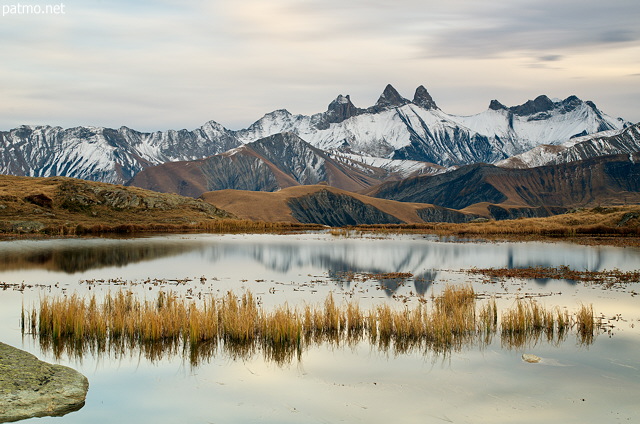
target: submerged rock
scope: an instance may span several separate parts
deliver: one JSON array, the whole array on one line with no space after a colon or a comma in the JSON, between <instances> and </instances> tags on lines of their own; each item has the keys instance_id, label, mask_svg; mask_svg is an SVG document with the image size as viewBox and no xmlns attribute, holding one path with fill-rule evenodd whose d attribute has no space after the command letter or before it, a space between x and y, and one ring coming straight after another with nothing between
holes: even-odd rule
<instances>
[{"instance_id":1,"label":"submerged rock","mask_svg":"<svg viewBox=\"0 0 640 424\"><path fill-rule=\"evenodd\" d=\"M9 422L33 417L52 416L61 416L81 408L84 404L89 385L86 377L73 369L64 366L51 364L39 360L33 355L0 342L0 422Z\"/></svg>"},{"instance_id":2,"label":"submerged rock","mask_svg":"<svg viewBox=\"0 0 640 424\"><path fill-rule=\"evenodd\" d=\"M523 354L522 357L523 361L530 363L539 363L541 360L541 358L535 355L531 354Z\"/></svg>"}]
</instances>

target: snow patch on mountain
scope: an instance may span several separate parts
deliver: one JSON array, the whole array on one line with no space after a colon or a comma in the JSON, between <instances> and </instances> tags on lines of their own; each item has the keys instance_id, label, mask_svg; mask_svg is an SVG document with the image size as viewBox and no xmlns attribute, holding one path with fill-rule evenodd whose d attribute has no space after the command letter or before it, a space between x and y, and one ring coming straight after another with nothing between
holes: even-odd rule
<instances>
[{"instance_id":1,"label":"snow patch on mountain","mask_svg":"<svg viewBox=\"0 0 640 424\"><path fill-rule=\"evenodd\" d=\"M425 162L408 160L398 160L362 155L363 154L347 153L339 151L333 150L328 152L331 158L335 160L346 164L353 167L358 167L365 172L365 166L383 169L391 173L397 174L402 178L406 178L417 175L434 175L440 173L447 172L447 168L434 164Z\"/></svg>"},{"instance_id":2,"label":"snow patch on mountain","mask_svg":"<svg viewBox=\"0 0 640 424\"><path fill-rule=\"evenodd\" d=\"M529 168L548 165L552 165L588 159L594 157L608 155L634 153L640 151L640 123L621 130L609 130L586 136L572 138L559 145L540 145L528 151L499 162L495 165L510 168Z\"/></svg>"}]
</instances>

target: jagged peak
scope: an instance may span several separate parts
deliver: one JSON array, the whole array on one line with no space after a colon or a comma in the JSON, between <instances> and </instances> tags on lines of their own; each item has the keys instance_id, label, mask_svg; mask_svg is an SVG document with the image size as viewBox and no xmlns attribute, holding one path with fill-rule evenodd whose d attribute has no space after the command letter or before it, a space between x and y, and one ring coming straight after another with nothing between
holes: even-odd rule
<instances>
[{"instance_id":1,"label":"jagged peak","mask_svg":"<svg viewBox=\"0 0 640 424\"><path fill-rule=\"evenodd\" d=\"M532 100L530 100L523 104L518 106L511 107L510 110L515 114L520 116L524 116L531 115L542 112L546 112L553 109L555 107L555 103L546 95L541 95Z\"/></svg>"},{"instance_id":2,"label":"jagged peak","mask_svg":"<svg viewBox=\"0 0 640 424\"><path fill-rule=\"evenodd\" d=\"M421 85L416 89L412 103L422 107L426 109L436 109L438 108L435 102L432 97L424 86Z\"/></svg>"},{"instance_id":3,"label":"jagged peak","mask_svg":"<svg viewBox=\"0 0 640 424\"><path fill-rule=\"evenodd\" d=\"M342 94L339 94L334 101L330 102L329 109L331 109L332 105L347 104L352 104L352 103L350 99L350 95L343 96Z\"/></svg>"},{"instance_id":4,"label":"jagged peak","mask_svg":"<svg viewBox=\"0 0 640 424\"><path fill-rule=\"evenodd\" d=\"M270 116L287 115L287 116L292 115L288 110L283 108L284 109L277 109L264 115L266 118L266 116Z\"/></svg>"},{"instance_id":5,"label":"jagged peak","mask_svg":"<svg viewBox=\"0 0 640 424\"><path fill-rule=\"evenodd\" d=\"M562 103L569 103L578 102L582 102L582 100L575 95L571 95L562 101L564 102Z\"/></svg>"},{"instance_id":6,"label":"jagged peak","mask_svg":"<svg viewBox=\"0 0 640 424\"><path fill-rule=\"evenodd\" d=\"M328 105L326 113L318 114L319 119L318 124L320 129L325 129L329 127L329 124L339 123L348 119L354 116L360 115L363 111L363 110L356 107L351 102L351 98L348 94L344 96L341 94Z\"/></svg>"},{"instance_id":7,"label":"jagged peak","mask_svg":"<svg viewBox=\"0 0 640 424\"><path fill-rule=\"evenodd\" d=\"M503 104L497 100L494 99L493 101L492 99L489 105L489 109L492 110L498 111L501 110L508 110L508 108Z\"/></svg>"},{"instance_id":8,"label":"jagged peak","mask_svg":"<svg viewBox=\"0 0 640 424\"><path fill-rule=\"evenodd\" d=\"M335 111L339 111L345 109L356 108L351 101L350 95L343 96L342 94L339 94L328 106L327 112Z\"/></svg>"},{"instance_id":9,"label":"jagged peak","mask_svg":"<svg viewBox=\"0 0 640 424\"><path fill-rule=\"evenodd\" d=\"M223 125L218 122L214 120L209 120L199 128L202 129L211 129L222 132L227 131L229 131Z\"/></svg>"},{"instance_id":10,"label":"jagged peak","mask_svg":"<svg viewBox=\"0 0 640 424\"><path fill-rule=\"evenodd\" d=\"M410 103L410 101L402 97L394 87L389 83L385 88L383 92L377 101L375 107L380 109L381 108L397 107Z\"/></svg>"},{"instance_id":11,"label":"jagged peak","mask_svg":"<svg viewBox=\"0 0 640 424\"><path fill-rule=\"evenodd\" d=\"M284 116L288 117L293 116L288 110L284 109L277 109L262 116L260 119L249 126L248 129L253 129L257 127L261 127L265 121L278 119L279 117Z\"/></svg>"}]
</instances>

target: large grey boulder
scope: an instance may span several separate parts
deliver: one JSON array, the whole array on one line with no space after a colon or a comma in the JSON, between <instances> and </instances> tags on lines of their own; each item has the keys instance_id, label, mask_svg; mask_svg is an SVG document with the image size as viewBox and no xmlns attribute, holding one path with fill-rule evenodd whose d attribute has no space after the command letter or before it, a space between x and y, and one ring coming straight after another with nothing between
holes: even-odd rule
<instances>
[{"instance_id":1,"label":"large grey boulder","mask_svg":"<svg viewBox=\"0 0 640 424\"><path fill-rule=\"evenodd\" d=\"M0 342L0 423L15 421L32 417L53 416L61 416L81 408L84 404L89 385L86 377L73 369L64 366L51 364L39 360L33 355Z\"/></svg>"}]
</instances>

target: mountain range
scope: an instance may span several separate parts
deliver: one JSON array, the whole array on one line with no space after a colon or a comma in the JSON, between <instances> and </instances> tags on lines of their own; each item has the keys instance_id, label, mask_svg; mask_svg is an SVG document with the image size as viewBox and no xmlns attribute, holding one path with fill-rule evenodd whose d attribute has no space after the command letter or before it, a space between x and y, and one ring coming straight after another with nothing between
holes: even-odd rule
<instances>
[{"instance_id":1,"label":"mountain range","mask_svg":"<svg viewBox=\"0 0 640 424\"><path fill-rule=\"evenodd\" d=\"M423 85L417 88L411 101L403 97L389 84L372 107L357 108L348 96L339 95L324 112L311 115L295 115L283 109L268 113L246 129L231 130L212 120L196 130L174 130L146 133L127 128L79 127L66 129L48 126L24 126L0 133L0 173L27 176L66 176L90 180L115 183L126 183L143 169L168 162L196 160L222 153L269 136L285 132L294 133L315 148L353 156L351 161L357 161L357 157L386 159L387 166L398 169L404 166L396 160L425 162L447 167L483 162L493 163L524 152L542 144L558 145L575 136L586 135L608 130L620 130L632 124L620 118L613 118L603 113L591 102L572 96L564 100L552 100L544 95L520 105L508 107L493 99L486 111L470 116L451 115L441 110Z\"/></svg>"},{"instance_id":2,"label":"mountain range","mask_svg":"<svg viewBox=\"0 0 640 424\"><path fill-rule=\"evenodd\" d=\"M483 216L498 219L552 215L576 207L606 204L639 203L640 125L606 115L591 102L572 96L562 100L542 96L510 108L494 99L486 111L470 116L451 115L441 110L423 85L417 88L412 100L403 97L389 84L372 107L358 108L348 96L339 95L324 112L311 115L295 115L283 109L268 113L246 129L230 130L212 120L194 131L187 130L146 133L127 128L23 126L0 134L0 173L35 177L62 176L134 186L155 191L197 197L245 218L336 225L371 223L466 222Z\"/></svg>"},{"instance_id":3,"label":"mountain range","mask_svg":"<svg viewBox=\"0 0 640 424\"><path fill-rule=\"evenodd\" d=\"M636 124L621 130L611 130L585 136L572 138L558 145L551 145L543 144L523 153L498 162L497 166L512 168L531 168L539 166L566 163L607 155L628 154L640 151L640 124Z\"/></svg>"},{"instance_id":4,"label":"mountain range","mask_svg":"<svg viewBox=\"0 0 640 424\"><path fill-rule=\"evenodd\" d=\"M269 136L217 155L194 161L178 161L147 168L140 172L127 184L156 191L173 193L196 197L207 191L230 189L261 191L275 191L296 185L312 185L324 182L331 186L351 191L360 191L390 180L397 180L419 174L432 174L442 172L442 167L424 162L377 160L377 166L366 164L357 157L339 152L328 152L314 147L293 133L287 132Z\"/></svg>"}]
</instances>

